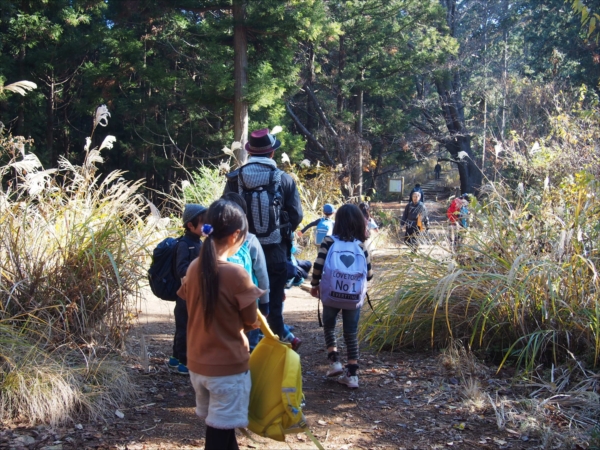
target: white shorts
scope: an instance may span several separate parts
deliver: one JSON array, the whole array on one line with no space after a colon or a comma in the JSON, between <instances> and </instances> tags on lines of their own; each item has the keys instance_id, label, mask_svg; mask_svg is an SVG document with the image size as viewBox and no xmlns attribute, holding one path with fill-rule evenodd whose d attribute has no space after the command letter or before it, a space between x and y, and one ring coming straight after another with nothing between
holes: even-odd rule
<instances>
[{"instance_id":1,"label":"white shorts","mask_svg":"<svg viewBox=\"0 0 600 450\"><path fill-rule=\"evenodd\" d=\"M206 424L214 428L223 429L244 428L248 426L248 414L251 385L251 376L249 371L235 375L211 377L198 374L190 371L190 379L196 394L196 415L205 420Z\"/></svg>"}]
</instances>

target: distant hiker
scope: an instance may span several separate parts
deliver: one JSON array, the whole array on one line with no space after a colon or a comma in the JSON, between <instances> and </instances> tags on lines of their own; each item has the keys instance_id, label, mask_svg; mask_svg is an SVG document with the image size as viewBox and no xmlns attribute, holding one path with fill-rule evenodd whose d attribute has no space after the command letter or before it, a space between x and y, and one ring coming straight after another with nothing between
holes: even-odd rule
<instances>
[{"instance_id":1,"label":"distant hiker","mask_svg":"<svg viewBox=\"0 0 600 450\"><path fill-rule=\"evenodd\" d=\"M438 161L434 169L435 175L435 179L440 179L440 176L442 168Z\"/></svg>"},{"instance_id":2,"label":"distant hiker","mask_svg":"<svg viewBox=\"0 0 600 450\"><path fill-rule=\"evenodd\" d=\"M415 252L418 246L417 236L429 228L429 221L426 207L422 201L419 192L413 192L411 195L411 199L406 206L400 224L406 226L406 230L404 238L405 243Z\"/></svg>"},{"instance_id":3,"label":"distant hiker","mask_svg":"<svg viewBox=\"0 0 600 450\"><path fill-rule=\"evenodd\" d=\"M359 388L357 372L359 353L357 330L361 307L365 299L367 282L373 275L368 251L365 246L365 222L364 217L358 207L352 204L345 204L337 211L333 235L325 237L313 266L311 295L321 300L323 304L323 322L326 346L328 353L329 369L325 375L331 377L342 375L337 381L351 388ZM348 365L343 369L337 349L335 330L337 317L341 310L342 315L344 340L346 345Z\"/></svg>"},{"instance_id":4,"label":"distant hiker","mask_svg":"<svg viewBox=\"0 0 600 450\"><path fill-rule=\"evenodd\" d=\"M322 242L324 237L332 234L333 230L334 222L332 217L335 211L333 205L327 203L323 207L322 211L323 213L323 217L319 218L305 226L302 230L298 231L298 235L301 236L309 229L316 226L315 235L315 243L318 247Z\"/></svg>"},{"instance_id":5,"label":"distant hiker","mask_svg":"<svg viewBox=\"0 0 600 450\"><path fill-rule=\"evenodd\" d=\"M178 278L183 279L191 262L199 255L202 243L200 239L202 235L202 226L205 224L203 218L208 208L198 204L186 204L184 210L182 220L185 231L183 236L179 240L175 248L175 273ZM187 336L188 314L186 302L178 296L175 302L174 314L175 322L175 330L172 356L169 359L168 364L169 368L182 375L188 375L189 373L187 366Z\"/></svg>"},{"instance_id":6,"label":"distant hiker","mask_svg":"<svg viewBox=\"0 0 600 450\"><path fill-rule=\"evenodd\" d=\"M449 221L450 229L450 245L453 250L457 249L461 240L460 228L468 228L468 217L469 213L468 208L468 194L463 194L452 201L446 213Z\"/></svg>"},{"instance_id":7,"label":"distant hiker","mask_svg":"<svg viewBox=\"0 0 600 450\"><path fill-rule=\"evenodd\" d=\"M362 202L358 205L361 212L365 218L366 224L366 230L367 238L373 237L373 233L377 233L379 231L379 227L373 218L370 213L370 208L369 204L365 202Z\"/></svg>"},{"instance_id":8,"label":"distant hiker","mask_svg":"<svg viewBox=\"0 0 600 450\"><path fill-rule=\"evenodd\" d=\"M412 198L412 194L417 191L420 195L420 201L424 203L425 202L424 195L423 191L420 184L418 182L411 191L410 191L409 195L408 200L410 202L413 197Z\"/></svg>"},{"instance_id":9,"label":"distant hiker","mask_svg":"<svg viewBox=\"0 0 600 450\"><path fill-rule=\"evenodd\" d=\"M265 258L263 250L256 236L248 232L245 241L238 251L233 255L227 258L228 261L240 265L245 268L251 277L254 284L266 292L260 298L258 307L262 314L267 318L269 314L269 281ZM243 211L245 216L247 213L247 206L245 200L238 194L234 192L230 192L222 196L223 199L231 202L239 206ZM246 332L251 353L260 340L260 329L257 329Z\"/></svg>"},{"instance_id":10,"label":"distant hiker","mask_svg":"<svg viewBox=\"0 0 600 450\"><path fill-rule=\"evenodd\" d=\"M459 222L461 227L466 229L467 227L468 229L468 221L469 215L470 213L468 208L469 206L469 195L464 193L461 197L462 201L461 206L459 213Z\"/></svg>"},{"instance_id":11,"label":"distant hiker","mask_svg":"<svg viewBox=\"0 0 600 450\"><path fill-rule=\"evenodd\" d=\"M267 319L272 331L281 338L285 336L282 311L284 295L284 287L287 280L287 270L286 265L291 249L291 236L301 221L303 216L298 190L292 177L278 168L273 158L275 150L282 144L266 128L251 133L245 148L250 155L247 163L239 169L227 175L227 182L224 193L237 192L245 199L248 207L247 217L249 229L258 239L264 251L269 278L270 289L269 298L270 311Z\"/></svg>"},{"instance_id":12,"label":"distant hiker","mask_svg":"<svg viewBox=\"0 0 600 450\"><path fill-rule=\"evenodd\" d=\"M254 285L250 276L243 267L227 261L227 257L234 255L244 242L248 228L246 217L240 207L226 200L218 200L209 207L203 231L207 235L198 258L191 263L178 295L186 301L189 314L188 331L188 363L190 378L196 397L196 414L206 422L205 449L238 449L235 429L248 427L248 417L251 380L249 369L249 349L247 339L243 331L259 327L256 299L265 293Z\"/></svg>"},{"instance_id":13,"label":"distant hiker","mask_svg":"<svg viewBox=\"0 0 600 450\"><path fill-rule=\"evenodd\" d=\"M369 204L365 202L362 202L358 205L360 210L365 218L366 226L366 240L365 244L370 253L374 248L375 235L379 232L379 228L377 224L373 218L370 214L370 209Z\"/></svg>"}]
</instances>

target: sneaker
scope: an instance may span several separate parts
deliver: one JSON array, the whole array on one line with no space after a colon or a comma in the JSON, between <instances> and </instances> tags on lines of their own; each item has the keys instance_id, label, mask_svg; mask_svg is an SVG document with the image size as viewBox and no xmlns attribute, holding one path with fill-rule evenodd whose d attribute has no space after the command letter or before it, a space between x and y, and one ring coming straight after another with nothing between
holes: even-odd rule
<instances>
[{"instance_id":1,"label":"sneaker","mask_svg":"<svg viewBox=\"0 0 600 450\"><path fill-rule=\"evenodd\" d=\"M346 373L337 380L340 384L345 384L348 388L355 389L359 387L358 380L358 376L356 375L350 375L350 373L346 371Z\"/></svg>"},{"instance_id":2,"label":"sneaker","mask_svg":"<svg viewBox=\"0 0 600 450\"><path fill-rule=\"evenodd\" d=\"M296 337L291 341L292 349L297 352L302 342L300 338Z\"/></svg>"},{"instance_id":3,"label":"sneaker","mask_svg":"<svg viewBox=\"0 0 600 450\"><path fill-rule=\"evenodd\" d=\"M333 377L339 375L343 373L343 367L341 363L336 361L337 362L330 362L328 372L327 370L326 376L329 377Z\"/></svg>"},{"instance_id":4,"label":"sneaker","mask_svg":"<svg viewBox=\"0 0 600 450\"><path fill-rule=\"evenodd\" d=\"M171 356L168 361L168 367L171 369L175 370L178 368L179 364L179 360L176 358L172 356Z\"/></svg>"},{"instance_id":5,"label":"sneaker","mask_svg":"<svg viewBox=\"0 0 600 450\"><path fill-rule=\"evenodd\" d=\"M186 365L179 363L177 369L177 373L181 375L189 375L189 371Z\"/></svg>"}]
</instances>

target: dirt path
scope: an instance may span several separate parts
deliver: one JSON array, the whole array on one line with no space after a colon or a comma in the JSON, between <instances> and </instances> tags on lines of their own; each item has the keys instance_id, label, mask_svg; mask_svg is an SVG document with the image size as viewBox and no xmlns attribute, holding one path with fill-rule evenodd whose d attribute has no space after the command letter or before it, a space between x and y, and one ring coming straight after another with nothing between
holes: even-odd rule
<instances>
[{"instance_id":1,"label":"dirt path","mask_svg":"<svg viewBox=\"0 0 600 450\"><path fill-rule=\"evenodd\" d=\"M398 352L375 354L363 345L360 364L360 389L351 390L323 376L327 368L322 329L318 325L315 300L299 287L288 291L285 312L286 323L295 326L294 333L304 341L300 349L306 405L304 410L308 424L326 449L414 449L469 448L520 449L543 448L539 440L515 430L498 431L495 413L491 408L471 410L463 400L464 386L444 370L436 354L428 353L410 354ZM83 423L57 429L45 427L0 429L0 448L23 448L53 450L90 448L115 449L174 449L203 447L205 426L194 414L194 394L188 378L168 371L166 361L170 354L174 329L173 304L157 299L148 292L140 307L138 323L131 332L128 344L128 368L139 389L139 397L135 404L121 405L113 418L101 423ZM257 437L253 441L239 435L240 446L244 449L302 449L315 448L303 433L288 436L286 444ZM509 380L493 377L487 373L480 381L484 390L492 393L509 389ZM374 254L375 269L379 258L382 265L397 253L407 249L388 249Z\"/></svg>"},{"instance_id":2,"label":"dirt path","mask_svg":"<svg viewBox=\"0 0 600 450\"><path fill-rule=\"evenodd\" d=\"M299 287L288 292L285 314L287 323L295 326L295 333L304 340L300 349L306 405L304 411L310 427L326 449L436 449L447 448L520 449L543 448L539 441L515 430L498 431L494 412L490 408L471 412L463 400L461 382L445 373L436 354L383 353L376 355L364 347L361 356L360 389L351 390L324 376L327 367L322 332L317 321L315 300ZM194 414L194 394L188 378L169 371L165 363L171 351L174 323L171 303L158 300L149 294L141 306L138 324L130 334L128 368L139 389L139 397L134 405L119 405L119 412L105 422L73 424L64 428L37 427L0 429L0 448L57 450L70 449L170 449L203 448L205 426ZM315 448L304 434L292 434L284 444L255 436L255 442L239 435L240 448L245 449L304 449ZM508 380L486 377L480 381L487 390L508 389ZM142 358L144 346L149 358Z\"/></svg>"},{"instance_id":3,"label":"dirt path","mask_svg":"<svg viewBox=\"0 0 600 450\"><path fill-rule=\"evenodd\" d=\"M373 449L502 448L522 449L539 447L540 443L517 432L498 432L493 411L471 413L463 404L460 394L462 389L458 380L446 376L435 354L388 353L376 355L364 348L361 356L360 389L350 390L331 379L325 378L326 362L322 331L317 322L315 300L299 287L288 292L285 312L286 322L295 326L295 334L304 340L299 352L303 366L304 392L306 396L305 414L312 430L327 449ZM104 429L99 440L96 432L80 443L86 447L99 448L156 449L194 448L203 447L204 425L194 414L194 394L187 378L170 372L165 363L170 351L174 326L171 304L156 299L149 295L143 305L138 327L132 332L131 349L133 355L140 354L141 342L145 342L150 357L149 373L139 364L132 364L131 369L141 389L141 396L136 404L122 409L125 416ZM279 449L283 448L302 449L315 448L303 433L288 436L286 444L257 437L252 441L239 435L240 448ZM506 384L502 379L495 383Z\"/></svg>"}]
</instances>

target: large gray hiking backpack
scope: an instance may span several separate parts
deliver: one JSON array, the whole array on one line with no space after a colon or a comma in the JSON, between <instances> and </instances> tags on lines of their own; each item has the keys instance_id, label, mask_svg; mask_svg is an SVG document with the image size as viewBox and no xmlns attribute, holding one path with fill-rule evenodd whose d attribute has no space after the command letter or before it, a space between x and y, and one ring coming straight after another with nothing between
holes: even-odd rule
<instances>
[{"instance_id":1,"label":"large gray hiking backpack","mask_svg":"<svg viewBox=\"0 0 600 450\"><path fill-rule=\"evenodd\" d=\"M239 170L238 179L239 194L245 199L248 208L247 215L250 233L255 234L261 245L280 244L285 233L281 230L287 225L282 213L283 203L283 192L281 184L281 177L284 172L270 165L258 163L248 163Z\"/></svg>"}]
</instances>

